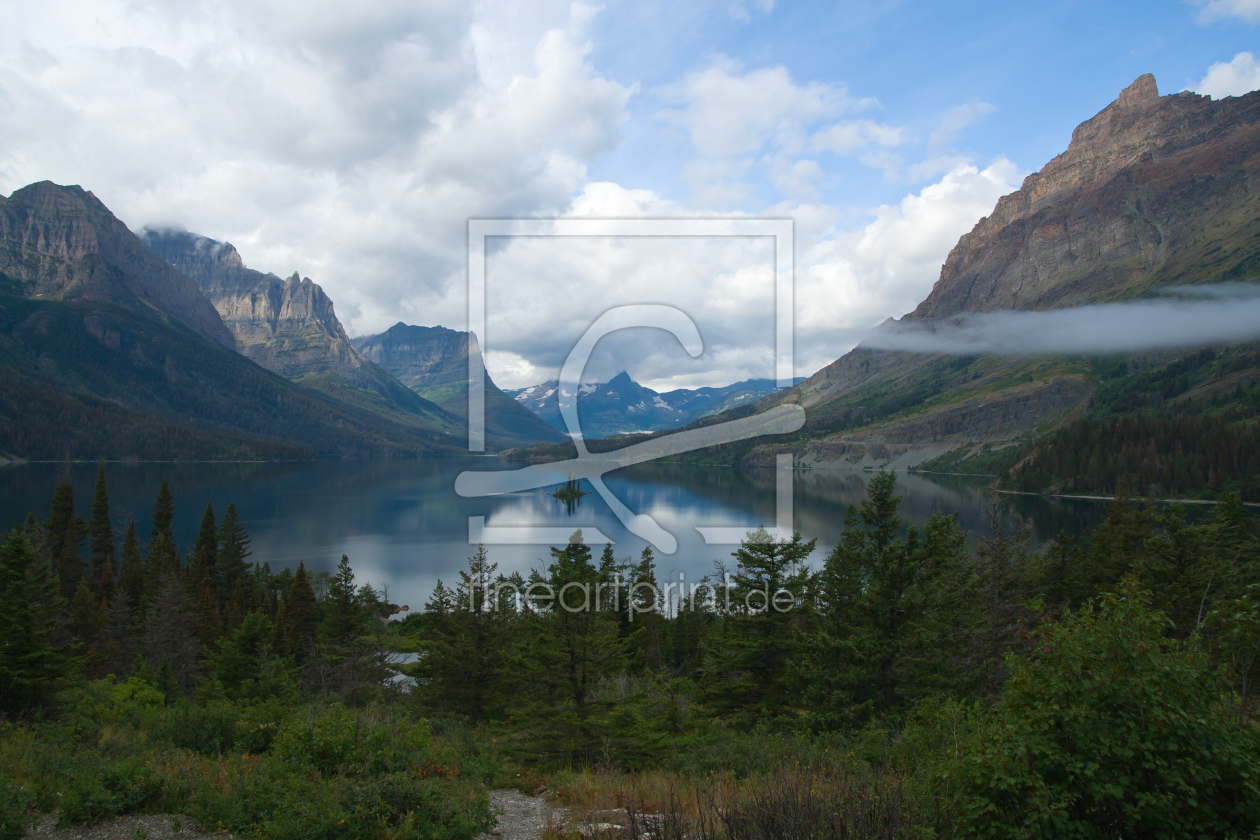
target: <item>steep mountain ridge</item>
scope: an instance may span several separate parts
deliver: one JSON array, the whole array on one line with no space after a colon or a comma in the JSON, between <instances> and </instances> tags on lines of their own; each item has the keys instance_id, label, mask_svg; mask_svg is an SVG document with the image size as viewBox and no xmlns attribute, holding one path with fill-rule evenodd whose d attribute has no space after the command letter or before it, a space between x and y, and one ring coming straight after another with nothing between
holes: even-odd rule
<instances>
[{"instance_id":1,"label":"steep mountain ridge","mask_svg":"<svg viewBox=\"0 0 1260 840\"><path fill-rule=\"evenodd\" d=\"M355 349L419 395L466 421L468 415L468 358L470 333L439 327L419 327L399 322L382 333L350 339ZM519 445L537 442L557 442L567 438L507 395L485 374L485 421L487 434ZM481 353L476 337L471 336L472 353Z\"/></svg>"},{"instance_id":2,"label":"steep mountain ridge","mask_svg":"<svg viewBox=\"0 0 1260 840\"><path fill-rule=\"evenodd\" d=\"M1188 92L1159 97L1154 77L1141 76L1112 103L1075 129L1070 147L1008 195L953 247L929 296L902 321L945 320L971 312L1053 309L1139 297L1169 285L1256 280L1260 265L1260 91L1218 101ZM994 444L1044 432L1088 412L1098 385L1113 375L1110 363L1084 357L961 357L880 350L859 346L795 387L757 403L758 410L789 400L805 406L809 420L795 440L768 444L747 455L744 463L771 463L774 453L792 450L805 464L908 467L960 446Z\"/></svg>"},{"instance_id":3,"label":"steep mountain ridge","mask_svg":"<svg viewBox=\"0 0 1260 840\"><path fill-rule=\"evenodd\" d=\"M248 268L232 244L184 231L146 228L139 235L146 249L191 277L233 334L237 351L266 369L341 401L401 423L417 423L455 434L460 433L460 419L408 390L355 349L335 313L333 302L318 284L296 273L285 279Z\"/></svg>"},{"instance_id":4,"label":"steep mountain ridge","mask_svg":"<svg viewBox=\"0 0 1260 840\"><path fill-rule=\"evenodd\" d=\"M236 341L220 317L188 276L147 252L134 235L96 196L76 185L64 187L45 180L21 188L7 198L0 197L0 272L20 283L19 293L27 297L71 301L107 301L140 311L161 313L178 321L205 338L232 350Z\"/></svg>"}]
</instances>

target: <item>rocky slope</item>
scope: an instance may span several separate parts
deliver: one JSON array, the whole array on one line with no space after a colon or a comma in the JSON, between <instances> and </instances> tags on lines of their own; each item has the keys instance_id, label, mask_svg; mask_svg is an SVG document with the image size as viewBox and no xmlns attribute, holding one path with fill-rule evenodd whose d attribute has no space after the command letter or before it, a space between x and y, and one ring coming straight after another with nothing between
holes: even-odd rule
<instances>
[{"instance_id":1,"label":"rocky slope","mask_svg":"<svg viewBox=\"0 0 1260 840\"><path fill-rule=\"evenodd\" d=\"M454 433L460 432L458 419L408 390L359 353L352 345L334 310L333 302L316 283L295 273L286 279L247 268L233 245L184 231L144 229L139 236L145 247L153 254L191 277L233 334L237 350L262 367L339 400L400 422L416 422Z\"/></svg>"},{"instance_id":2,"label":"rocky slope","mask_svg":"<svg viewBox=\"0 0 1260 840\"><path fill-rule=\"evenodd\" d=\"M351 339L354 349L420 395L461 418L467 418L468 397L467 392L469 333L440 327L411 326L400 322L383 333ZM485 384L485 421L487 434L518 445L536 442L557 442L568 438L498 389L487 374ZM473 352L480 352L475 338L471 341Z\"/></svg>"},{"instance_id":3,"label":"rocky slope","mask_svg":"<svg viewBox=\"0 0 1260 840\"><path fill-rule=\"evenodd\" d=\"M75 301L107 301L133 309L164 314L223 347L234 348L234 337L188 275L147 252L131 231L92 194L77 186L60 186L47 181L31 184L0 200L0 272L19 282L21 295L48 300Z\"/></svg>"},{"instance_id":4,"label":"rocky slope","mask_svg":"<svg viewBox=\"0 0 1260 840\"><path fill-rule=\"evenodd\" d=\"M1026 179L1018 191L1007 196L953 248L930 295L904 321L932 321L971 312L1060 308L1132 298L1169 285L1254 280L1260 266L1260 91L1219 101L1187 92L1159 97L1154 77L1145 75L1123 90L1115 101L1076 129L1068 149ZM807 429L794 446L806 462L911 465L958 446L1007 440L1056 426L1087 411L1096 386L1107 374L1089 358L965 358L876 350L860 346L794 388L759 403L761 407L790 399L807 407ZM751 462L767 462L771 447L752 453ZM997 406L1006 419L991 422Z\"/></svg>"}]
</instances>

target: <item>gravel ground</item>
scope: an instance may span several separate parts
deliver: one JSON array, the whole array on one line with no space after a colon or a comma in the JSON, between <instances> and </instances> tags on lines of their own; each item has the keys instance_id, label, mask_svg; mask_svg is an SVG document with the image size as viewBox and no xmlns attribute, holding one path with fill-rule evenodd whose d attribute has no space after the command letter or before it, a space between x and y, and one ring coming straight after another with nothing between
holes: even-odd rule
<instances>
[{"instance_id":1,"label":"gravel ground","mask_svg":"<svg viewBox=\"0 0 1260 840\"><path fill-rule=\"evenodd\" d=\"M194 830L188 818L169 815L135 815L57 829L55 816L45 817L37 827L27 833L26 840L142 840L192 840L199 838L215 837L230 840L231 836L225 832L206 834ZM175 832L172 827L172 820L180 820L180 831Z\"/></svg>"},{"instance_id":2,"label":"gravel ground","mask_svg":"<svg viewBox=\"0 0 1260 840\"><path fill-rule=\"evenodd\" d=\"M538 840L542 835L543 830L549 823L556 824L563 820L563 812L551 805L541 796L528 796L515 790L498 790L490 792L489 797L492 805L498 814L498 835L482 834L480 838L492 838L492 840Z\"/></svg>"}]
</instances>

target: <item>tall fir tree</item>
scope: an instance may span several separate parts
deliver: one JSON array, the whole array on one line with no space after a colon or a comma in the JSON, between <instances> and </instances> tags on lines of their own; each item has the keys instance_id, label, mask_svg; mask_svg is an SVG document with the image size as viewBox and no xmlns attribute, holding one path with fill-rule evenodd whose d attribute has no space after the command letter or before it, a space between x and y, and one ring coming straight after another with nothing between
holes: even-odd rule
<instances>
[{"instance_id":1,"label":"tall fir tree","mask_svg":"<svg viewBox=\"0 0 1260 840\"><path fill-rule=\"evenodd\" d=\"M626 641L621 637L615 616L594 608L595 587L599 577L589 549L578 530L564 547L551 547L552 560L545 579L530 584L532 594L539 594L538 584L550 587L547 601L524 611L514 635L517 643L507 659L509 668L525 683L513 701L512 718L522 735L522 744L559 762L583 764L594 762L605 740L613 734L611 716L619 700L600 692L605 679L627 666Z\"/></svg>"},{"instance_id":2,"label":"tall fir tree","mask_svg":"<svg viewBox=\"0 0 1260 840\"><path fill-rule=\"evenodd\" d=\"M135 521L131 520L124 535L121 554L120 589L127 594L132 608L143 614L143 605L146 599L146 577L144 559L141 554L135 528Z\"/></svg>"},{"instance_id":3,"label":"tall fir tree","mask_svg":"<svg viewBox=\"0 0 1260 840\"><path fill-rule=\"evenodd\" d=\"M175 574L179 571L179 563L173 536L173 520L175 505L168 483L164 479L156 497L151 519L150 541L148 555L145 593L151 596L155 594L166 577Z\"/></svg>"},{"instance_id":4,"label":"tall fir tree","mask_svg":"<svg viewBox=\"0 0 1260 840\"><path fill-rule=\"evenodd\" d=\"M115 546L112 521L109 512L109 498L105 479L104 460L98 462L97 478L94 492L89 529L90 537L89 582L97 594L108 596L105 588L112 588L112 583L115 576Z\"/></svg>"},{"instance_id":5,"label":"tall fir tree","mask_svg":"<svg viewBox=\"0 0 1260 840\"><path fill-rule=\"evenodd\" d=\"M729 589L724 588L721 607L724 611L722 638L706 690L716 706L725 707L728 713L744 718L740 722L747 725L782 714L796 702L796 695L789 681L789 666L799 648L800 636L807 628L814 581L807 562L816 545L814 540L804 541L798 532L789 539L776 539L762 527L749 534L732 555L736 562Z\"/></svg>"},{"instance_id":6,"label":"tall fir tree","mask_svg":"<svg viewBox=\"0 0 1260 840\"><path fill-rule=\"evenodd\" d=\"M56 565L62 597L68 602L73 597L84 571L80 546L88 532L87 523L74 513L74 498L72 485L67 481L58 485L54 493L49 517L45 524L48 550Z\"/></svg>"},{"instance_id":7,"label":"tall fir tree","mask_svg":"<svg viewBox=\"0 0 1260 840\"><path fill-rule=\"evenodd\" d=\"M0 595L5 606L0 612L0 708L8 715L20 715L51 702L63 679L71 672L72 662L66 650L54 643L58 619L64 606L56 571L48 560L40 558L23 529L15 527L0 546Z\"/></svg>"},{"instance_id":8,"label":"tall fir tree","mask_svg":"<svg viewBox=\"0 0 1260 840\"><path fill-rule=\"evenodd\" d=\"M325 628L330 639L335 642L343 642L353 637L360 631L362 624L362 610L355 591L353 570L349 564L347 555L343 555L336 571L332 577L325 598Z\"/></svg>"},{"instance_id":9,"label":"tall fir tree","mask_svg":"<svg viewBox=\"0 0 1260 840\"><path fill-rule=\"evenodd\" d=\"M289 587L288 597L285 602L288 643L289 649L300 658L305 657L310 650L318 630L319 618L316 598L303 563L301 561Z\"/></svg>"},{"instance_id":10,"label":"tall fir tree","mask_svg":"<svg viewBox=\"0 0 1260 840\"><path fill-rule=\"evenodd\" d=\"M497 565L490 561L484 545L479 545L475 554L468 558L468 568L460 572L460 582L454 596L440 582L426 608L430 623L420 667L422 678L417 690L429 706L463 716L476 723L499 718L507 698L502 690L503 660L511 614L495 608L493 587Z\"/></svg>"},{"instance_id":11,"label":"tall fir tree","mask_svg":"<svg viewBox=\"0 0 1260 840\"><path fill-rule=\"evenodd\" d=\"M220 590L225 601L230 598L237 582L246 574L245 560L252 554L249 548L251 541L245 529L239 520L239 515L235 503L229 503L226 509L220 525L218 537L218 551L216 562Z\"/></svg>"},{"instance_id":12,"label":"tall fir tree","mask_svg":"<svg viewBox=\"0 0 1260 840\"><path fill-rule=\"evenodd\" d=\"M896 472L881 472L867 484L867 498L847 512L842 538L825 563L821 583L822 633L812 634L808 648L798 657L797 668L806 689L804 698L818 726L850 725L878 712L898 709L937 689L949 688L958 649L976 625L975 575L966 555L966 539L954 515L933 514L921 532L911 524L901 538L900 497L895 495Z\"/></svg>"},{"instance_id":13,"label":"tall fir tree","mask_svg":"<svg viewBox=\"0 0 1260 840\"><path fill-rule=\"evenodd\" d=\"M203 576L208 574L210 579L217 582L218 524L212 502L208 502L199 526L197 538L191 553L189 571L190 584L194 589L200 586Z\"/></svg>"}]
</instances>

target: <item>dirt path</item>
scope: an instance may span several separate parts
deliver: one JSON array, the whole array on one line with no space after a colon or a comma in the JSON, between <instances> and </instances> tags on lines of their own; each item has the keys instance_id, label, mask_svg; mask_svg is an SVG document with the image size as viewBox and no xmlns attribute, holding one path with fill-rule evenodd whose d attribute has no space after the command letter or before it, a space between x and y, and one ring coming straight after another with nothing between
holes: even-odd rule
<instances>
[{"instance_id":1,"label":"dirt path","mask_svg":"<svg viewBox=\"0 0 1260 840\"><path fill-rule=\"evenodd\" d=\"M489 798L498 815L498 835L483 834L480 838L491 838L491 840L539 840L547 824L556 824L563 820L563 812L553 806L540 796L528 796L515 790L498 790L490 792Z\"/></svg>"},{"instance_id":2,"label":"dirt path","mask_svg":"<svg viewBox=\"0 0 1260 840\"><path fill-rule=\"evenodd\" d=\"M230 840L230 835L225 832L214 834L205 834L194 830L186 817L173 817L169 815L137 815L116 818L57 829L55 816L47 816L26 835L27 840L135 840L140 837L146 840L193 840L197 838L217 837Z\"/></svg>"}]
</instances>

